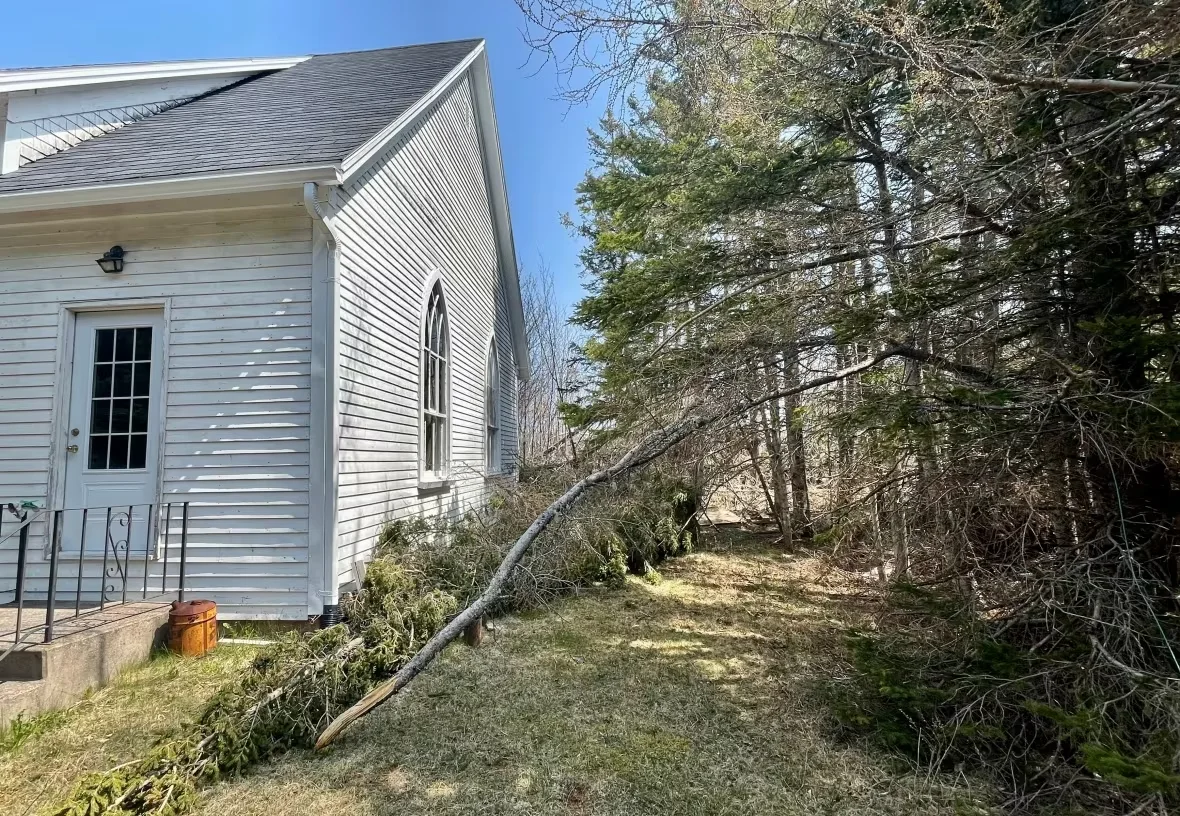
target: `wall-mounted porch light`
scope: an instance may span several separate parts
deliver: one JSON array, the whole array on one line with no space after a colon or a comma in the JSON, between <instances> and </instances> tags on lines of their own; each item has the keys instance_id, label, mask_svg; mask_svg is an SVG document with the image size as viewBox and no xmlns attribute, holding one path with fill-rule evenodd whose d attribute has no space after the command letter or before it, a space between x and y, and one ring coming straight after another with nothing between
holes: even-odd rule
<instances>
[{"instance_id":1,"label":"wall-mounted porch light","mask_svg":"<svg viewBox=\"0 0 1180 816\"><path fill-rule=\"evenodd\" d=\"M121 246L115 245L96 261L104 273L119 273L123 271L124 267L124 258L125 254L124 250Z\"/></svg>"}]
</instances>

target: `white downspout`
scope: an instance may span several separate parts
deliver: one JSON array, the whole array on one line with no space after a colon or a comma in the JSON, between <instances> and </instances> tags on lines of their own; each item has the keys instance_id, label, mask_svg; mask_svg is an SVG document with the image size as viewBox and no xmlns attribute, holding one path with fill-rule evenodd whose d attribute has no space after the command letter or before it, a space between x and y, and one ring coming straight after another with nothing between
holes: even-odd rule
<instances>
[{"instance_id":1,"label":"white downspout","mask_svg":"<svg viewBox=\"0 0 1180 816\"><path fill-rule=\"evenodd\" d=\"M326 625L339 621L339 583L337 573L339 458L339 355L338 348L340 307L337 274L339 254L339 239L334 223L337 214L328 201L321 201L319 184L308 182L304 184L304 206L312 219L314 239L312 254L313 299L311 376L313 388L312 416L311 481L309 543L311 550L309 562L309 613L319 615ZM323 383L316 396L316 382ZM317 553L321 560L318 571L316 562Z\"/></svg>"},{"instance_id":2,"label":"white downspout","mask_svg":"<svg viewBox=\"0 0 1180 816\"><path fill-rule=\"evenodd\" d=\"M19 168L20 147L19 132L15 125L11 125L7 122L9 103L9 93L0 93L0 175L11 173ZM10 128L13 132L9 133Z\"/></svg>"}]
</instances>

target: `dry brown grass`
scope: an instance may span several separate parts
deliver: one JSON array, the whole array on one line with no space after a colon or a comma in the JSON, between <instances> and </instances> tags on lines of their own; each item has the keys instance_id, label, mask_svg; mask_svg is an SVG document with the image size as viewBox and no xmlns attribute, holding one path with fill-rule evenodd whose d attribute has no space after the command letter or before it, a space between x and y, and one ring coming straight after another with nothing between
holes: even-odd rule
<instances>
[{"instance_id":1,"label":"dry brown grass","mask_svg":"<svg viewBox=\"0 0 1180 816\"><path fill-rule=\"evenodd\" d=\"M841 634L860 614L849 588L812 558L791 556L741 534L713 542L708 550L665 565L663 582L653 585L633 580L623 591L589 590L545 613L504 620L479 651L454 646L405 695L367 719L323 756L300 751L205 792L200 812L212 816L268 816L310 813L413 814L981 814L985 792L964 783L912 774L882 754L833 740L825 708L812 691L816 680L841 669Z\"/></svg>"},{"instance_id":2,"label":"dry brown grass","mask_svg":"<svg viewBox=\"0 0 1180 816\"><path fill-rule=\"evenodd\" d=\"M67 710L38 718L25 725L32 733L12 749L0 752L0 814L37 814L59 802L83 773L106 769L141 756L158 739L197 714L211 694L246 665L257 650L249 647L224 645L203 659L187 659L162 652L144 665L123 673L112 685L93 693Z\"/></svg>"}]
</instances>

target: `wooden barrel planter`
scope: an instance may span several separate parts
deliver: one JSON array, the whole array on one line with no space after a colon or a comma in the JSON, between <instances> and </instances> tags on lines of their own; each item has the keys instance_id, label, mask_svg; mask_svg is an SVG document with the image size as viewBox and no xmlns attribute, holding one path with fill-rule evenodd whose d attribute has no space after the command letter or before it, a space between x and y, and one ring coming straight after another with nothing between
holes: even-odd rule
<instances>
[{"instance_id":1,"label":"wooden barrel planter","mask_svg":"<svg viewBox=\"0 0 1180 816\"><path fill-rule=\"evenodd\" d=\"M169 617L169 649L175 653L190 657L202 656L216 647L218 636L216 603L207 600L173 601Z\"/></svg>"}]
</instances>

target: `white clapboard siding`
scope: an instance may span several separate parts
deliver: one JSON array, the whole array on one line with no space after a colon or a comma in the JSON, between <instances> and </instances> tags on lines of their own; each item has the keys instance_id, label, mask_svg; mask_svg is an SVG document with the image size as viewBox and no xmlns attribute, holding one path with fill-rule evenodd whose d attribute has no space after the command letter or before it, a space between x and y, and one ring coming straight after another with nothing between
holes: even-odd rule
<instances>
[{"instance_id":1,"label":"white clapboard siding","mask_svg":"<svg viewBox=\"0 0 1180 816\"><path fill-rule=\"evenodd\" d=\"M341 583L349 582L355 560L368 557L383 523L397 517L459 513L480 505L486 497L484 430L485 355L494 329L497 333L504 409L502 424L503 460L509 470L515 462L515 365L470 85L465 80L445 96L363 176L344 190L339 221L342 235L340 284L341 302L341 407L338 564ZM434 270L442 272L451 338L451 486L444 492L418 491L419 337L425 283Z\"/></svg>"},{"instance_id":2,"label":"white clapboard siding","mask_svg":"<svg viewBox=\"0 0 1180 816\"><path fill-rule=\"evenodd\" d=\"M188 596L217 600L223 617L305 619L307 615L310 379L311 223L302 207L292 205L96 218L0 226L0 499L48 501L52 409L58 361L59 314L63 303L131 298L169 299L167 409L163 441L163 501L172 502L170 586L176 583L181 501L190 501ZM105 276L93 260L116 242L129 250L126 272ZM30 576L44 578L45 524L33 528ZM0 590L12 586L16 539L0 542ZM142 586L143 564L131 561L131 587ZM0 527L0 539L15 526L8 517ZM67 557L62 565L63 577L76 570ZM151 562L152 582L161 565Z\"/></svg>"}]
</instances>

